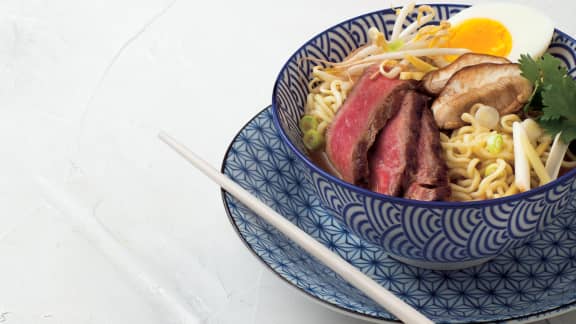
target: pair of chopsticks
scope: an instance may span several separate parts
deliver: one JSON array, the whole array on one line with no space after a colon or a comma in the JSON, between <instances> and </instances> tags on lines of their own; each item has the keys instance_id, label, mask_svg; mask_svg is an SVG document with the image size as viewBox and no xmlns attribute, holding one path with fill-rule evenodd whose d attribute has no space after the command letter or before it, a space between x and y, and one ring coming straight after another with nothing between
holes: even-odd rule
<instances>
[{"instance_id":1,"label":"pair of chopsticks","mask_svg":"<svg viewBox=\"0 0 576 324\"><path fill-rule=\"evenodd\" d=\"M310 236L305 232L259 200L228 177L218 171L197 155L162 131L158 137L185 159L258 215L304 249L310 254L327 266L403 322L407 323L422 324L433 323L432 321L366 275Z\"/></svg>"}]
</instances>

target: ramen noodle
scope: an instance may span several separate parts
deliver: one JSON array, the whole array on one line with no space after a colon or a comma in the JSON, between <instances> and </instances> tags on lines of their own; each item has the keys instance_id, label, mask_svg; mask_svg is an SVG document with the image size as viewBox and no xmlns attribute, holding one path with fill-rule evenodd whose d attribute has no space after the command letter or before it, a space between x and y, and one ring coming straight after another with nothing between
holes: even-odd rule
<instances>
[{"instance_id":1,"label":"ramen noodle","mask_svg":"<svg viewBox=\"0 0 576 324\"><path fill-rule=\"evenodd\" d=\"M497 126L493 130L482 126L475 116L475 108L469 113L463 113L462 119L467 125L455 130L449 135L441 132L440 139L448 169L449 184L452 190L451 200L458 201L465 201L497 198L511 195L520 192L515 184L514 167L514 147L512 135L512 123L521 121L520 115L512 114L505 115L501 117ZM547 134L537 138L534 146L540 160L544 162L550 149L551 139ZM531 181L534 188L538 185L538 176L531 173Z\"/></svg>"}]
</instances>

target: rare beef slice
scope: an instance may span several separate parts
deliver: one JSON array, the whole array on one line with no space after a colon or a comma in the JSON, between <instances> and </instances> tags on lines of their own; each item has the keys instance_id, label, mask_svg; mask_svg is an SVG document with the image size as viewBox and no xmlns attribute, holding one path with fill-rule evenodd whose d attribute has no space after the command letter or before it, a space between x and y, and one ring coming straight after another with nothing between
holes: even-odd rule
<instances>
[{"instance_id":1,"label":"rare beef slice","mask_svg":"<svg viewBox=\"0 0 576 324\"><path fill-rule=\"evenodd\" d=\"M372 191L394 196L402 196L411 173L415 169L417 152L416 149L418 142L418 137L421 120L422 111L426 104L426 98L414 91L406 91L400 102L399 110L388 122L381 131L369 153L370 187Z\"/></svg>"},{"instance_id":2,"label":"rare beef slice","mask_svg":"<svg viewBox=\"0 0 576 324\"><path fill-rule=\"evenodd\" d=\"M391 116L395 115L398 105L393 104L400 91L414 87L413 82L387 78L378 73L378 64L368 68L359 79L347 98L338 111L326 135L326 153L331 163L338 172L343 180L353 184L366 187L369 177L367 152L374 142L376 136Z\"/></svg>"},{"instance_id":3,"label":"rare beef slice","mask_svg":"<svg viewBox=\"0 0 576 324\"><path fill-rule=\"evenodd\" d=\"M419 128L420 130L417 146L413 153L417 159L414 172L410 178L410 183L404 194L405 198L428 201L437 201L448 200L451 193L448 181L446 162L442 156L442 151L440 141L440 134L432 113L430 109L426 107L423 109Z\"/></svg>"}]
</instances>

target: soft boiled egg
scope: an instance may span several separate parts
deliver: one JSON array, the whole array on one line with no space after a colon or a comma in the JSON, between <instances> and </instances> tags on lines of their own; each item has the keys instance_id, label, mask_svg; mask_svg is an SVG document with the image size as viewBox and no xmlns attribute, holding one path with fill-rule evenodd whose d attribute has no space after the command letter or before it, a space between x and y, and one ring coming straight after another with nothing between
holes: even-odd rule
<instances>
[{"instance_id":1,"label":"soft boiled egg","mask_svg":"<svg viewBox=\"0 0 576 324\"><path fill-rule=\"evenodd\" d=\"M554 26L551 20L533 8L513 3L484 3L467 8L456 14L448 20L451 25L449 37L444 47L457 48L466 48L474 52L506 57L513 62L517 62L521 54L528 54L535 58L543 55L549 45L554 32Z\"/></svg>"}]
</instances>

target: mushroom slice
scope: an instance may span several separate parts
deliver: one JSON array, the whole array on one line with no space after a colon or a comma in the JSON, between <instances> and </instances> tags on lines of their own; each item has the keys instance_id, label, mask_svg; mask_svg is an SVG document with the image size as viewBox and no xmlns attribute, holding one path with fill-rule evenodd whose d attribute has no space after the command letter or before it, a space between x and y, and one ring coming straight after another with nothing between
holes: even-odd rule
<instances>
[{"instance_id":1,"label":"mushroom slice","mask_svg":"<svg viewBox=\"0 0 576 324\"><path fill-rule=\"evenodd\" d=\"M464 67L485 63L503 64L510 63L510 61L503 57L484 54L472 53L467 53L460 56L454 61L448 65L440 69L427 73L422 80L422 86L429 94L436 94L440 93L448 81L453 75Z\"/></svg>"},{"instance_id":2,"label":"mushroom slice","mask_svg":"<svg viewBox=\"0 0 576 324\"><path fill-rule=\"evenodd\" d=\"M437 125L443 129L453 129L465 125L460 116L465 112L469 112L471 107L478 102L496 108L499 112L500 116L518 111L529 99L533 88L531 83L521 75L521 71L518 64L503 64L483 63L463 68L453 75L431 106Z\"/></svg>"}]
</instances>

